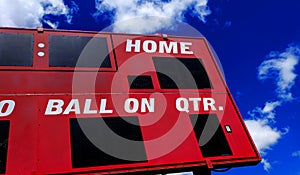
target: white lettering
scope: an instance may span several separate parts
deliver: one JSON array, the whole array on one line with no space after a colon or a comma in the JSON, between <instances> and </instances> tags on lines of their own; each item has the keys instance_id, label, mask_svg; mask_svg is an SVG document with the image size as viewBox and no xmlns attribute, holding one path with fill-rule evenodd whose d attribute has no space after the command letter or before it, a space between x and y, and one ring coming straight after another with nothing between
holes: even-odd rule
<instances>
[{"instance_id":1,"label":"white lettering","mask_svg":"<svg viewBox=\"0 0 300 175\"><path fill-rule=\"evenodd\" d=\"M91 99L86 99L85 102L83 114L96 114L97 112L97 110L93 110L89 109L91 108Z\"/></svg>"},{"instance_id":2,"label":"white lettering","mask_svg":"<svg viewBox=\"0 0 300 175\"><path fill-rule=\"evenodd\" d=\"M2 100L4 101L0 101L0 117L5 117L9 115L13 112L15 106L15 102L12 100ZM5 111L3 111L5 105L7 105L7 107Z\"/></svg>"},{"instance_id":3,"label":"white lettering","mask_svg":"<svg viewBox=\"0 0 300 175\"><path fill-rule=\"evenodd\" d=\"M194 110L195 111L199 111L199 103L197 102L201 101L201 98L188 98L190 99L188 100L193 102Z\"/></svg>"},{"instance_id":4,"label":"white lettering","mask_svg":"<svg viewBox=\"0 0 300 175\"><path fill-rule=\"evenodd\" d=\"M75 112L75 114L80 114L80 107L78 99L72 99L63 113L64 114L69 114L71 112Z\"/></svg>"},{"instance_id":5,"label":"white lettering","mask_svg":"<svg viewBox=\"0 0 300 175\"><path fill-rule=\"evenodd\" d=\"M176 42L170 42L169 45L169 47L166 41L160 41L159 49L159 53L171 53L171 51L172 53L177 54L178 53L178 49L177 44ZM172 50L173 48L173 52L172 52Z\"/></svg>"},{"instance_id":6,"label":"white lettering","mask_svg":"<svg viewBox=\"0 0 300 175\"><path fill-rule=\"evenodd\" d=\"M62 109L63 104L64 106L64 101L59 99L50 99L48 102L45 113L43 114L48 115L54 115L61 114L63 110Z\"/></svg>"},{"instance_id":7,"label":"white lettering","mask_svg":"<svg viewBox=\"0 0 300 175\"><path fill-rule=\"evenodd\" d=\"M172 41L168 43L166 42L168 41L162 41L156 42L152 40L144 40L146 41L142 41L142 51L149 53L153 53L157 52L162 53L166 53L171 54L169 53L178 54L178 46L179 44L181 54L193 54L193 51L190 51L190 46L193 44L190 42L179 42ZM127 39L126 44L126 52L141 52L141 40L135 40Z\"/></svg>"},{"instance_id":8,"label":"white lettering","mask_svg":"<svg viewBox=\"0 0 300 175\"><path fill-rule=\"evenodd\" d=\"M129 98L128 100L127 98L124 104L124 110L129 113L133 113L137 112L139 105L139 103L137 99L133 98Z\"/></svg>"},{"instance_id":9,"label":"white lettering","mask_svg":"<svg viewBox=\"0 0 300 175\"><path fill-rule=\"evenodd\" d=\"M181 49L181 53L184 54L194 54L192 53L194 52L189 50L189 46L190 46L193 44L189 42L180 42Z\"/></svg>"},{"instance_id":10,"label":"white lettering","mask_svg":"<svg viewBox=\"0 0 300 175\"><path fill-rule=\"evenodd\" d=\"M203 101L204 111L209 111L209 110L208 106L209 108L210 106L211 110L215 111L216 109L215 105L214 107L215 101L213 98L203 98Z\"/></svg>"},{"instance_id":11,"label":"white lettering","mask_svg":"<svg viewBox=\"0 0 300 175\"><path fill-rule=\"evenodd\" d=\"M103 114L112 113L113 113L113 110L109 109L109 110L106 109L106 105L107 99L101 99L100 105L100 109L99 113Z\"/></svg>"},{"instance_id":12,"label":"white lettering","mask_svg":"<svg viewBox=\"0 0 300 175\"><path fill-rule=\"evenodd\" d=\"M215 106L215 100L212 98L185 98L181 97L176 99L176 109L181 112L188 112L191 110L195 111L199 111L200 109L200 107L202 107L201 109L205 111L210 111L208 110L216 111L217 109ZM219 106L219 110L222 111L223 109L222 105L221 108ZM200 103L201 101L202 99L202 103Z\"/></svg>"},{"instance_id":13,"label":"white lettering","mask_svg":"<svg viewBox=\"0 0 300 175\"><path fill-rule=\"evenodd\" d=\"M189 104L187 99L185 98L177 98L176 101L176 109L181 112L187 112L188 114L189 110Z\"/></svg>"},{"instance_id":14,"label":"white lettering","mask_svg":"<svg viewBox=\"0 0 300 175\"><path fill-rule=\"evenodd\" d=\"M149 40L145 40L143 43L143 50L148 53L152 53L156 52L157 48L157 45L155 41ZM150 50L149 48L150 46Z\"/></svg>"},{"instance_id":15,"label":"white lettering","mask_svg":"<svg viewBox=\"0 0 300 175\"><path fill-rule=\"evenodd\" d=\"M148 99L144 98L142 98L141 105L141 112L146 112L146 106L149 112L154 112L154 98L150 98L149 100L151 101L149 103Z\"/></svg>"},{"instance_id":16,"label":"white lettering","mask_svg":"<svg viewBox=\"0 0 300 175\"><path fill-rule=\"evenodd\" d=\"M140 42L142 41L138 40L135 40L135 44L133 44L132 40L128 39L127 38L126 47L126 52L131 52L131 49L134 48L134 52L140 52Z\"/></svg>"}]
</instances>

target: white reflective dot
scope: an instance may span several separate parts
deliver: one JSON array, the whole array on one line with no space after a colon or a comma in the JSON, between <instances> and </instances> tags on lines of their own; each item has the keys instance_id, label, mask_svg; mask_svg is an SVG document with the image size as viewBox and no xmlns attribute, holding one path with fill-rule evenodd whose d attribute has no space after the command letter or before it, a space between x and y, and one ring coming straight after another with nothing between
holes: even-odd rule
<instances>
[{"instance_id":1,"label":"white reflective dot","mask_svg":"<svg viewBox=\"0 0 300 175\"><path fill-rule=\"evenodd\" d=\"M42 57L46 54L44 52L38 52L38 56Z\"/></svg>"},{"instance_id":2,"label":"white reflective dot","mask_svg":"<svg viewBox=\"0 0 300 175\"><path fill-rule=\"evenodd\" d=\"M225 128L228 133L231 133L232 131L230 126L229 125L225 125Z\"/></svg>"},{"instance_id":3,"label":"white reflective dot","mask_svg":"<svg viewBox=\"0 0 300 175\"><path fill-rule=\"evenodd\" d=\"M38 47L40 48L44 48L45 46L45 44L43 43L38 43Z\"/></svg>"}]
</instances>

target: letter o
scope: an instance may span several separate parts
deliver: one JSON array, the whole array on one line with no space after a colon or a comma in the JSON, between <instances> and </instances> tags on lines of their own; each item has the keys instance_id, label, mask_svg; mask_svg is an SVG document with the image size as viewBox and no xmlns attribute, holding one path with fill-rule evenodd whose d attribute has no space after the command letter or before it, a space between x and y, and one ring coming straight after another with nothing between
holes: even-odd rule
<instances>
[{"instance_id":1,"label":"letter o","mask_svg":"<svg viewBox=\"0 0 300 175\"><path fill-rule=\"evenodd\" d=\"M126 100L124 104L124 110L128 113L134 113L138 111L139 103L137 99L133 98L130 98L126 99ZM131 105L131 104L133 104L132 108Z\"/></svg>"},{"instance_id":2,"label":"letter o","mask_svg":"<svg viewBox=\"0 0 300 175\"><path fill-rule=\"evenodd\" d=\"M4 100L0 102L0 117L5 117L9 115L13 112L15 106L15 102L12 100ZM8 106L4 112L3 109L5 105L9 105Z\"/></svg>"},{"instance_id":3,"label":"letter o","mask_svg":"<svg viewBox=\"0 0 300 175\"><path fill-rule=\"evenodd\" d=\"M155 41L149 40L145 40L143 44L143 50L148 53L152 53L156 52L157 48L157 45ZM150 47L152 49L149 49L149 45Z\"/></svg>"}]
</instances>

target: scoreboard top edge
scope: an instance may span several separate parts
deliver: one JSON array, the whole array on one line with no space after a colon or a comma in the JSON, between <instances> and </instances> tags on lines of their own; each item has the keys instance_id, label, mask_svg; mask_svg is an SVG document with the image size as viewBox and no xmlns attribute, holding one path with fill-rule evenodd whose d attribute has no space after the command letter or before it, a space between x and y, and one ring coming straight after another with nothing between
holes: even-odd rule
<instances>
[{"instance_id":1,"label":"scoreboard top edge","mask_svg":"<svg viewBox=\"0 0 300 175\"><path fill-rule=\"evenodd\" d=\"M197 36L181 36L169 35L161 33L149 34L143 34L125 33L112 32L96 31L90 31L76 30L58 29L53 29L38 27L34 29L35 28L25 28L7 27L0 27L0 32L7 31L24 31L41 33L45 32L70 33L76 33L81 34L79 33L86 34L102 34L125 35L135 36L160 37L169 37L176 38L195 39L202 39L206 40L205 37Z\"/></svg>"}]
</instances>

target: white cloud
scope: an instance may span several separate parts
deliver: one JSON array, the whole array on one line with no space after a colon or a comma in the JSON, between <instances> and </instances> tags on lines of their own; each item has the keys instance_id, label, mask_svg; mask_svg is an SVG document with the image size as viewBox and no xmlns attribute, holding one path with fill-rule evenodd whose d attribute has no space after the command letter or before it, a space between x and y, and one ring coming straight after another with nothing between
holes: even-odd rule
<instances>
[{"instance_id":1,"label":"white cloud","mask_svg":"<svg viewBox=\"0 0 300 175\"><path fill-rule=\"evenodd\" d=\"M278 101L274 101L276 102L266 102L265 106L262 110L262 113L270 113L274 111L276 107L280 106L281 103ZM273 115L271 118L274 117Z\"/></svg>"},{"instance_id":2,"label":"white cloud","mask_svg":"<svg viewBox=\"0 0 300 175\"><path fill-rule=\"evenodd\" d=\"M248 112L248 114L254 118L266 119L273 120L274 120L276 115L276 111L275 109L281 105L281 102L279 101L275 101L273 102L266 102L264 107L263 108L261 107L257 107L251 111Z\"/></svg>"},{"instance_id":3,"label":"white cloud","mask_svg":"<svg viewBox=\"0 0 300 175\"><path fill-rule=\"evenodd\" d=\"M271 164L267 161L269 160L263 159L261 160L263 161L261 161L263 165L265 171L269 172L270 168L271 170Z\"/></svg>"},{"instance_id":4,"label":"white cloud","mask_svg":"<svg viewBox=\"0 0 300 175\"><path fill-rule=\"evenodd\" d=\"M74 12L78 11L78 7L73 1L71 7L66 6L62 0L0 0L0 7L1 11L0 16L0 26L7 27L24 27L35 28L41 26L43 21L53 27L57 27L58 23L49 20L45 20L42 18L46 15L53 15L57 16L62 15L66 18L66 21L70 23Z\"/></svg>"},{"instance_id":5,"label":"white cloud","mask_svg":"<svg viewBox=\"0 0 300 175\"><path fill-rule=\"evenodd\" d=\"M277 143L279 138L281 138L282 134L281 132L276 129L278 128L272 128L272 127L268 125L268 121L266 120L259 119L257 120L245 120L245 122L250 133L260 153L264 155L266 152L264 151L271 149L271 146Z\"/></svg>"},{"instance_id":6,"label":"white cloud","mask_svg":"<svg viewBox=\"0 0 300 175\"><path fill-rule=\"evenodd\" d=\"M276 82L277 87L276 91L279 98L286 101L291 100L293 99L292 95L290 91L295 82L295 80L297 76L294 71L295 67L298 63L299 62L300 48L293 46L289 46L285 51L281 53L277 52L271 52L268 56L268 58L272 58L262 62L258 69L258 77L260 80L264 80L270 78L275 80Z\"/></svg>"},{"instance_id":7,"label":"white cloud","mask_svg":"<svg viewBox=\"0 0 300 175\"><path fill-rule=\"evenodd\" d=\"M244 120L254 141L260 153L264 156L266 155L268 150L270 150L272 146L276 144L281 137L285 134L289 132L289 128L284 128L280 132L276 127L272 126L276 123L276 109L279 107L283 107L284 104L293 100L293 98L291 90L295 83L297 75L295 72L295 68L299 61L300 57L300 48L293 45L290 45L285 51L281 52L271 52L267 57L268 60L263 61L258 68L258 79L260 80L273 79L276 84L276 89L275 91L277 100L267 101L263 107L257 107L247 113L252 117L252 119ZM271 169L271 164L265 159L263 159L262 162L265 170L268 171ZM292 153L295 155L298 153Z\"/></svg>"},{"instance_id":8,"label":"white cloud","mask_svg":"<svg viewBox=\"0 0 300 175\"><path fill-rule=\"evenodd\" d=\"M300 157L300 150L296 151L292 153L292 157Z\"/></svg>"},{"instance_id":9,"label":"white cloud","mask_svg":"<svg viewBox=\"0 0 300 175\"><path fill-rule=\"evenodd\" d=\"M165 2L159 1L158 0L142 2L138 0L130 0L126 1L120 0L95 0L96 6L97 11L94 16L99 17L103 13L109 11L114 12L113 23L113 30L116 32L143 33L148 33L157 31L161 29L168 29L174 27L176 20L181 21L183 20L183 16L186 10L191 9L193 10L193 14L197 16L202 22L205 22L205 17L211 13L207 5L208 0L173 0Z\"/></svg>"},{"instance_id":10,"label":"white cloud","mask_svg":"<svg viewBox=\"0 0 300 175\"><path fill-rule=\"evenodd\" d=\"M49 20L44 20L43 22L49 25L51 28L56 29L58 27L59 23L57 22L52 22Z\"/></svg>"}]
</instances>

